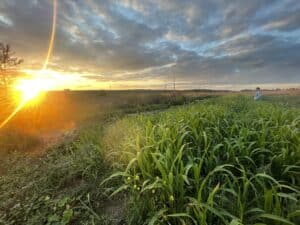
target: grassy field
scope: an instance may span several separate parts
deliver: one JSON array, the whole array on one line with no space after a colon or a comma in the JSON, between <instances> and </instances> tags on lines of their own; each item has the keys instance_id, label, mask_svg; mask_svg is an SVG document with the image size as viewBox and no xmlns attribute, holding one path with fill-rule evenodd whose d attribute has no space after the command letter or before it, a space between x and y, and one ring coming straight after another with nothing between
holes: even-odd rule
<instances>
[{"instance_id":1,"label":"grassy field","mask_svg":"<svg viewBox=\"0 0 300 225\"><path fill-rule=\"evenodd\" d=\"M143 96L134 104L131 98L126 104L117 97L115 107L105 113L96 113L103 104L90 111L91 118L87 118L83 112L82 117L70 120L77 121L76 130L73 135L49 149L37 158L19 151L8 154L1 158L0 197L0 224L153 224L228 224L232 225L247 224L299 224L300 206L300 138L299 134L300 122L300 111L298 98L291 96L268 96L256 103L248 96L230 96L207 99L191 94L192 97L179 97L175 99L156 97L147 98Z\"/></svg>"},{"instance_id":2,"label":"grassy field","mask_svg":"<svg viewBox=\"0 0 300 225\"><path fill-rule=\"evenodd\" d=\"M112 196L121 191L127 192L130 198L129 224L299 224L299 210L300 140L299 131L300 125L299 110L269 103L265 101L255 102L247 97L223 98L205 101L200 104L195 104L170 110L157 114L126 118L119 121L108 129L106 136L108 149L116 162L123 162L123 170L112 175L108 180L121 176L123 181L121 186L115 189ZM117 136L119 141L110 141L113 136Z\"/></svg>"},{"instance_id":3,"label":"grassy field","mask_svg":"<svg viewBox=\"0 0 300 225\"><path fill-rule=\"evenodd\" d=\"M103 117L111 113L133 113L141 111L169 108L172 105L185 104L195 100L210 96L214 96L224 94L221 92L202 92L196 91L178 92L174 97L172 92L166 91L111 91L107 92L103 91L60 91L45 93L39 98L37 102L30 103L17 113L7 125L0 129L0 156L9 152L18 151L29 152L37 148L41 150L40 146L46 147L44 143L58 138L67 132L71 132L76 129L80 125L95 119L98 121ZM0 123L6 119L9 115L16 108L18 103L14 101L14 96L4 98L1 94L0 97Z\"/></svg>"},{"instance_id":4,"label":"grassy field","mask_svg":"<svg viewBox=\"0 0 300 225\"><path fill-rule=\"evenodd\" d=\"M134 114L145 111L163 110L175 105L185 104L215 95L215 93L189 92L173 96L168 92L161 92L138 91L134 92L67 92L49 93L39 104L23 110L5 127L0 132L1 155L0 160L0 224L68 224L71 220L77 224L102 224L109 220L102 217L102 211L104 206L103 199L108 200L99 184L111 173L112 163L105 160L102 146L102 136L103 128L109 123L116 120L126 114ZM43 136L48 133L63 136L63 138L46 148L43 143ZM32 154L38 146L39 153ZM3 118L6 113L1 113Z\"/></svg>"}]
</instances>

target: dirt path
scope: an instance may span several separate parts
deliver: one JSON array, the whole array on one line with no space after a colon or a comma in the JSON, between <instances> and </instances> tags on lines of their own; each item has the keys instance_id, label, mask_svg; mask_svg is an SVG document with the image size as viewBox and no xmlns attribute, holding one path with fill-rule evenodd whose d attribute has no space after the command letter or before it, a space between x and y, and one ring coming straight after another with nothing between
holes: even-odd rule
<instances>
[{"instance_id":1,"label":"dirt path","mask_svg":"<svg viewBox=\"0 0 300 225\"><path fill-rule=\"evenodd\" d=\"M42 134L39 135L40 140L41 138L41 142L40 144L29 151L29 155L32 156L40 156L44 153L51 147L56 145L66 140L71 139L75 136L76 130L77 129L74 128L66 130L61 130L49 132Z\"/></svg>"}]
</instances>

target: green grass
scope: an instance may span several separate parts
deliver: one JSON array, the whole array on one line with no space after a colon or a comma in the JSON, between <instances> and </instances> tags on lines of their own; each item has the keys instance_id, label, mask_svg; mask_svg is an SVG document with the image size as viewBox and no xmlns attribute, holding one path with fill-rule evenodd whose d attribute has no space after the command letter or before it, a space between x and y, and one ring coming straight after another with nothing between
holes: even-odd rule
<instances>
[{"instance_id":1,"label":"green grass","mask_svg":"<svg viewBox=\"0 0 300 225\"><path fill-rule=\"evenodd\" d=\"M92 130L86 130L77 135L73 140L49 149L48 153L40 158L32 158L20 153L15 153L10 155L4 160L5 164L6 172L0 179L0 224L69 224L76 221L76 224L105 224L105 220L99 212L103 203L105 196L101 194L101 190L99 184L107 173L108 166L104 160L99 144L99 136L101 132L101 127L95 125Z\"/></svg>"},{"instance_id":2,"label":"green grass","mask_svg":"<svg viewBox=\"0 0 300 225\"><path fill-rule=\"evenodd\" d=\"M112 224L111 220L105 213L109 200L107 194L113 194L112 202L127 202L126 219L127 224L215 224L299 224L299 181L300 174L299 131L300 125L299 108L268 99L258 102L246 97L220 97L192 103L190 99L176 99L165 104L157 102L129 105L117 108L107 114L92 114L90 118L83 121L77 129L73 138L48 149L44 155L33 157L22 152L13 152L0 158L1 167L0 182L0 224L10 225L17 224L34 225L47 224L51 225L74 224ZM127 195L125 200L120 191ZM183 106L168 107L188 103Z\"/></svg>"},{"instance_id":3,"label":"green grass","mask_svg":"<svg viewBox=\"0 0 300 225\"><path fill-rule=\"evenodd\" d=\"M105 183L120 177L124 180L120 186L113 189L112 195L122 192L127 193L131 201L128 214L128 224L230 224L299 224L300 202L300 139L299 132L300 124L299 109L265 102L255 102L251 99L246 97L225 97L214 100L209 100L201 103L169 110L161 113L126 118L117 122L107 129L104 139L109 156L116 161L120 170L107 179Z\"/></svg>"},{"instance_id":4,"label":"green grass","mask_svg":"<svg viewBox=\"0 0 300 225\"><path fill-rule=\"evenodd\" d=\"M81 121L80 125L76 128L75 135L50 149L38 157L30 155L30 151L27 150L39 144L38 136L31 136L25 133L18 134L16 130L2 130L0 142L1 146L0 169L0 224L6 225L21 224L35 225L46 224L109 224L111 219L104 215L106 204L108 200L104 190L105 186L100 186L100 184L111 172L114 165L114 161L108 159L108 152L103 152L102 141L103 127L128 113L134 114L145 111L149 111L165 109L173 105L183 104L194 99L190 98L183 98L179 97L171 100L165 98L158 100L146 99L150 104L143 104L139 103L140 100L132 102L135 104L129 103L109 112L100 111L96 113L93 111Z\"/></svg>"},{"instance_id":5,"label":"green grass","mask_svg":"<svg viewBox=\"0 0 300 225\"><path fill-rule=\"evenodd\" d=\"M273 96L264 96L263 99L265 101L270 102L274 104L279 104L288 107L300 107L300 100L299 96L295 95L296 96L282 95L277 95Z\"/></svg>"},{"instance_id":6,"label":"green grass","mask_svg":"<svg viewBox=\"0 0 300 225\"><path fill-rule=\"evenodd\" d=\"M100 91L79 91L63 92L59 91L46 93L40 97L39 101L35 103L29 103L12 118L4 127L0 129L0 156L16 151L23 152L30 152L39 146L49 135L72 130L85 123L111 113L117 113L121 115L125 113L136 113L145 111L162 110L174 105L178 105L187 104L193 101L209 97L213 97L218 93L208 93L202 92L198 93L188 92L179 92L173 97L172 92L162 91L112 91L108 92ZM0 124L12 113L17 106L13 96L4 98L1 94L0 89Z\"/></svg>"}]
</instances>

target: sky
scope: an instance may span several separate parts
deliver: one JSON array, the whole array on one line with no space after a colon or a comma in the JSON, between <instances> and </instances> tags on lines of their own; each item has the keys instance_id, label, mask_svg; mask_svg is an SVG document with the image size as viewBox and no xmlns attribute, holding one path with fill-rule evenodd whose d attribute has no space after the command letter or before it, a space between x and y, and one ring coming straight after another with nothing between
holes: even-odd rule
<instances>
[{"instance_id":1,"label":"sky","mask_svg":"<svg viewBox=\"0 0 300 225\"><path fill-rule=\"evenodd\" d=\"M257 86L272 88L300 87L300 0L185 0L151 0L147 1L139 0L58 0L55 43L48 69L44 73L44 77L53 77L59 84L55 88L90 89L159 89L172 88L175 75L177 89L186 89L208 88L213 89L238 89L253 88ZM24 59L21 69L28 74L37 74L42 67L47 51L51 31L53 9L51 0L0 0L0 42L9 43L19 57Z\"/></svg>"}]
</instances>

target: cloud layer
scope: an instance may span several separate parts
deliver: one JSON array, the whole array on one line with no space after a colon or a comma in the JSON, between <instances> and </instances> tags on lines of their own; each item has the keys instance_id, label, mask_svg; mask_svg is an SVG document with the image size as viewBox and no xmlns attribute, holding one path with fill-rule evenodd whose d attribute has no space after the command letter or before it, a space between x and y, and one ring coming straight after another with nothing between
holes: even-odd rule
<instances>
[{"instance_id":1,"label":"cloud layer","mask_svg":"<svg viewBox=\"0 0 300 225\"><path fill-rule=\"evenodd\" d=\"M60 0L58 4L58 11L57 32L54 51L50 68L59 71L80 74L88 80L95 83L108 82L130 83L139 87L155 87L162 88L164 84L172 82L172 74L175 73L178 87L187 88L195 88L234 85L288 83L300 84L300 2L296 0L263 0L241 1L214 0L210 1L152 0L147 1L135 0L112 1L106 0ZM52 4L50 0L1 0L0 5L0 41L9 42L18 54L22 56L26 62L23 66L33 69L40 68L46 53L51 28Z\"/></svg>"}]
</instances>

